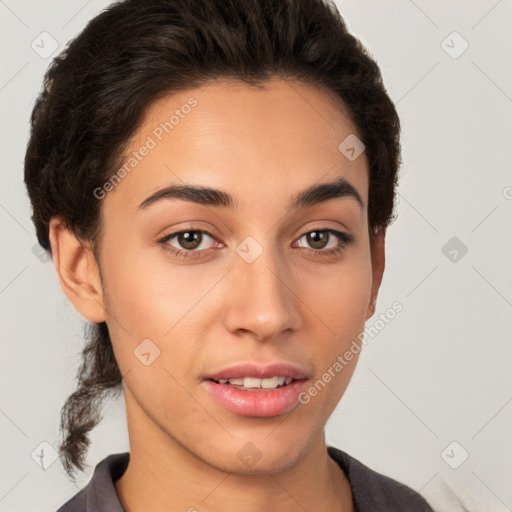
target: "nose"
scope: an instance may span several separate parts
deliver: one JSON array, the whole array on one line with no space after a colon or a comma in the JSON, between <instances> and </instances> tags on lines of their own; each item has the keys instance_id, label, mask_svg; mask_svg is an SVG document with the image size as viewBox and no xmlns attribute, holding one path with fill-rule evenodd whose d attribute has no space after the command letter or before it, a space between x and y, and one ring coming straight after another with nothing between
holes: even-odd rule
<instances>
[{"instance_id":1,"label":"nose","mask_svg":"<svg viewBox=\"0 0 512 512\"><path fill-rule=\"evenodd\" d=\"M299 309L300 301L294 290L294 286L284 264L271 249L264 249L260 256L250 263L238 255L235 255L234 267L230 273L229 292L229 297L224 313L225 326L228 331L235 334L249 333L261 341L277 338L281 334L287 331L291 332L299 329L301 322Z\"/></svg>"}]
</instances>

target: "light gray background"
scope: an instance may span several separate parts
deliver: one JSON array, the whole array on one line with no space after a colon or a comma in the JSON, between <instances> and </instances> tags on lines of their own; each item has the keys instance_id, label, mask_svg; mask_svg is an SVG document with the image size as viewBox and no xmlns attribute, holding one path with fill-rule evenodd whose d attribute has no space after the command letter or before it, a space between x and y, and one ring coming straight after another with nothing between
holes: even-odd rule
<instances>
[{"instance_id":1,"label":"light gray background","mask_svg":"<svg viewBox=\"0 0 512 512\"><path fill-rule=\"evenodd\" d=\"M403 310L365 347L351 385L327 426L327 440L372 467L419 490L439 512L461 510L450 497L455 492L470 511L512 511L512 382L511 313L512 127L511 1L381 1L357 0L336 2L350 29L367 44L380 65L388 91L397 106L403 124L403 161L398 218L388 232L387 267L373 323L395 300L403 303ZM41 261L32 251L36 241L22 175L29 116L45 70L54 54L43 60L30 45L45 30L58 42L59 51L108 1L0 0L0 41L2 68L0 79L1 147L0 227L1 231L0 274L1 381L0 402L0 512L54 511L79 490L67 480L59 460L44 470L30 456L42 441L57 446L60 408L73 389L83 339L82 322L61 291L51 262ZM97 462L109 454L129 450L123 398L106 404L103 423L94 430L88 460L90 466L77 487L87 483ZM441 249L454 236L469 249L465 255L460 251L445 256ZM446 37L456 30L470 46L457 58L452 58L465 44L456 36ZM458 469L450 468L461 460L465 450L470 456Z\"/></svg>"}]
</instances>

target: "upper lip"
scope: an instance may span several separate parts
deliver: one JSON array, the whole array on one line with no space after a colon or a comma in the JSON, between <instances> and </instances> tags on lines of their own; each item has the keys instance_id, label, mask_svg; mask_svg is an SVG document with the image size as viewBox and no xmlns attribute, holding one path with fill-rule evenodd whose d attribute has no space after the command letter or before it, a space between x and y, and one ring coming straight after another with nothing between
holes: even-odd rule
<instances>
[{"instance_id":1,"label":"upper lip","mask_svg":"<svg viewBox=\"0 0 512 512\"><path fill-rule=\"evenodd\" d=\"M216 380L247 377L264 379L265 378L271 378L275 376L290 377L296 380L308 379L308 372L298 366L292 364L281 362L277 362L268 365L264 365L253 363L247 363L230 366L205 376L204 379L209 380Z\"/></svg>"}]
</instances>

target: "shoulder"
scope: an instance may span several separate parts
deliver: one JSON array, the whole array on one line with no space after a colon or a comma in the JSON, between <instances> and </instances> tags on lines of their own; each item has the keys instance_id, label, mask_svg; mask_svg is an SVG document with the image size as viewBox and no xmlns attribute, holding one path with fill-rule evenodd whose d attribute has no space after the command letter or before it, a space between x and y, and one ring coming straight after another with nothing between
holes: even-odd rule
<instances>
[{"instance_id":1,"label":"shoulder","mask_svg":"<svg viewBox=\"0 0 512 512\"><path fill-rule=\"evenodd\" d=\"M85 489L82 489L69 500L59 508L56 512L86 512Z\"/></svg>"},{"instance_id":2,"label":"shoulder","mask_svg":"<svg viewBox=\"0 0 512 512\"><path fill-rule=\"evenodd\" d=\"M397 511L406 512L434 512L424 498L418 493L409 487L391 478L374 471L346 453L334 447L328 447L328 453L338 464L347 476L350 483L357 512L368 512L372 511L387 512Z\"/></svg>"},{"instance_id":3,"label":"shoulder","mask_svg":"<svg viewBox=\"0 0 512 512\"><path fill-rule=\"evenodd\" d=\"M88 484L57 510L56 512L98 512L101 510L107 510L110 512L124 512L118 499L115 489L114 483L124 472L128 466L129 458L129 452L110 454L96 465L93 475Z\"/></svg>"}]
</instances>

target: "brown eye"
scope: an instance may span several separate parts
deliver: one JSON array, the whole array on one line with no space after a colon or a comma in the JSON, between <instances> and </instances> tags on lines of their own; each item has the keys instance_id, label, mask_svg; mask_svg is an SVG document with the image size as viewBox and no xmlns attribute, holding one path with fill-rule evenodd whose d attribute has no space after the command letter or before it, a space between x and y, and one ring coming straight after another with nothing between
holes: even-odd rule
<instances>
[{"instance_id":1,"label":"brown eye","mask_svg":"<svg viewBox=\"0 0 512 512\"><path fill-rule=\"evenodd\" d=\"M177 235L177 240L181 247L185 249L190 249L188 250L196 249L200 244L202 240L202 233L194 231L188 231L186 232L182 232Z\"/></svg>"},{"instance_id":2,"label":"brown eye","mask_svg":"<svg viewBox=\"0 0 512 512\"><path fill-rule=\"evenodd\" d=\"M209 247L207 238L214 239L209 233L198 230L188 230L172 234L166 237L163 242L178 250L187 251L205 250L211 247L211 241ZM170 242L174 241L174 243Z\"/></svg>"},{"instance_id":3,"label":"brown eye","mask_svg":"<svg viewBox=\"0 0 512 512\"><path fill-rule=\"evenodd\" d=\"M306 235L307 243L314 249L324 249L330 236L329 232L323 231L312 231Z\"/></svg>"},{"instance_id":4,"label":"brown eye","mask_svg":"<svg viewBox=\"0 0 512 512\"><path fill-rule=\"evenodd\" d=\"M334 231L330 230L314 230L305 234L299 239L300 245L302 247L308 247L315 250L322 250L326 249L335 248L339 243L336 239L337 237L340 238ZM300 242L304 238L306 245ZM330 245L327 244L332 241Z\"/></svg>"},{"instance_id":5,"label":"brown eye","mask_svg":"<svg viewBox=\"0 0 512 512\"><path fill-rule=\"evenodd\" d=\"M328 257L341 255L346 248L352 243L354 242L354 236L344 232L332 229L315 229L301 236L296 242L300 248L305 248L307 254L317 257Z\"/></svg>"}]
</instances>

